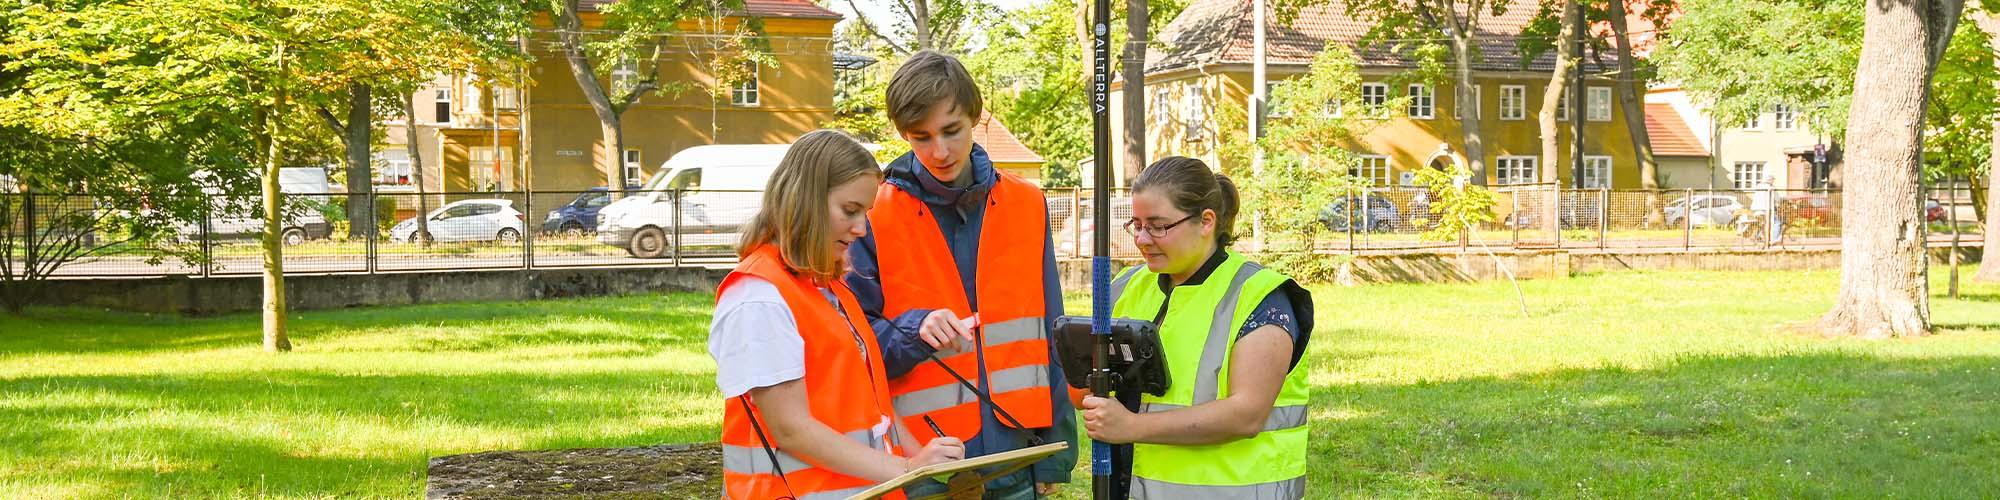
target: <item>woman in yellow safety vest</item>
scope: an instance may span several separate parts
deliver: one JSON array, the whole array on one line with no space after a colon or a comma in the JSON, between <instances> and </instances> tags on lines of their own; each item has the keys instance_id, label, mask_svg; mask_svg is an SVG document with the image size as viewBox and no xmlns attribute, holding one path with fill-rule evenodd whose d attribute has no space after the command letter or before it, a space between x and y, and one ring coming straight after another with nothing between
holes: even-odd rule
<instances>
[{"instance_id":1,"label":"woman in yellow safety vest","mask_svg":"<svg viewBox=\"0 0 2000 500\"><path fill-rule=\"evenodd\" d=\"M1311 296L1292 280L1230 251L1239 201L1234 183L1196 159L1170 156L1151 165L1133 181L1132 219L1124 223L1146 263L1120 272L1111 285L1114 316L1157 323L1172 384L1166 395L1120 394L1116 401L1091 395L1080 404L1089 437L1109 443L1129 443L1114 452L1115 488L1136 499L1228 498L1295 499L1304 497L1307 444L1308 369L1301 364L1312 325Z\"/></svg>"}]
</instances>

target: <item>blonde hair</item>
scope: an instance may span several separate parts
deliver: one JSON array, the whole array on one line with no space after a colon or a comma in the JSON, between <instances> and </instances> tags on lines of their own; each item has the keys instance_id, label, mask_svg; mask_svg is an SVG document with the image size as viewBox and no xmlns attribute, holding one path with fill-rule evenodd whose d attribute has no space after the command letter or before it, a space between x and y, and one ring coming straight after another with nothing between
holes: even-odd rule
<instances>
[{"instance_id":1,"label":"blonde hair","mask_svg":"<svg viewBox=\"0 0 2000 500\"><path fill-rule=\"evenodd\" d=\"M769 179L762 197L762 208L746 227L737 249L738 257L747 257L751 251L765 244L777 245L787 267L820 282L829 282L844 272L844 256L830 247L834 238L829 203L831 189L867 175L879 181L882 175L871 153L852 137L842 132L822 129L806 133L794 141Z\"/></svg>"}]
</instances>

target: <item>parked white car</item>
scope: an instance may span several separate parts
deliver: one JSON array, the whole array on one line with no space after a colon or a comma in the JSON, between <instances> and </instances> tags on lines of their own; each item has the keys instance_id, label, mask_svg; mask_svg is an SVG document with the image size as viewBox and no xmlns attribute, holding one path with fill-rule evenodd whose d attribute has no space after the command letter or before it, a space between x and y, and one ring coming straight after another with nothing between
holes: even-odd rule
<instances>
[{"instance_id":1,"label":"parked white car","mask_svg":"<svg viewBox=\"0 0 2000 500\"><path fill-rule=\"evenodd\" d=\"M680 151L662 165L660 174L651 179L640 193L626 196L602 208L598 214L598 235L600 243L625 248L631 255L643 258L658 258L671 255L674 244L691 247L726 247L737 243L740 228L758 213L762 200L761 192L790 145L713 145L693 147ZM680 240L674 240L677 222Z\"/></svg>"},{"instance_id":2,"label":"parked white car","mask_svg":"<svg viewBox=\"0 0 2000 500\"><path fill-rule=\"evenodd\" d=\"M524 225L525 215L514 208L514 201L504 199L472 199L453 202L430 212L427 227L430 239L439 242L468 241L495 241L512 244L520 239ZM390 230L390 238L395 241L416 243L425 239L425 235L417 234L416 218L402 220Z\"/></svg>"},{"instance_id":3,"label":"parked white car","mask_svg":"<svg viewBox=\"0 0 2000 500\"><path fill-rule=\"evenodd\" d=\"M1736 197L1727 195L1696 195L1675 200L1669 203L1664 210L1667 225L1671 227L1682 225L1684 220L1691 219L1692 224L1698 226L1721 226L1731 224L1737 211L1745 208Z\"/></svg>"}]
</instances>

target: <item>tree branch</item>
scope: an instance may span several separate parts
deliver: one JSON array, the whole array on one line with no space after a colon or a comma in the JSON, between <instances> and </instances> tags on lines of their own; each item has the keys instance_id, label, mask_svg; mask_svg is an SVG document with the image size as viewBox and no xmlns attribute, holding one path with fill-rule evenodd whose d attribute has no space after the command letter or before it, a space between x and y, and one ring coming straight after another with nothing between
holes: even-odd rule
<instances>
[{"instance_id":1,"label":"tree branch","mask_svg":"<svg viewBox=\"0 0 2000 500\"><path fill-rule=\"evenodd\" d=\"M910 53L908 49L881 33L862 11L858 7L853 0L846 0L851 10L855 11L856 19L864 30L875 38L886 44L897 53L906 55Z\"/></svg>"}]
</instances>

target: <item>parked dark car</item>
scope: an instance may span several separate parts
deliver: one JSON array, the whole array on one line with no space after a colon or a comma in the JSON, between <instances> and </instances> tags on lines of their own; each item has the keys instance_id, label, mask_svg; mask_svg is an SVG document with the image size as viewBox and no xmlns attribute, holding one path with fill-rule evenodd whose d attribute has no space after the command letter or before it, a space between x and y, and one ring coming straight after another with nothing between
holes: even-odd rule
<instances>
[{"instance_id":1,"label":"parked dark car","mask_svg":"<svg viewBox=\"0 0 2000 500\"><path fill-rule=\"evenodd\" d=\"M549 212L542 224L542 232L591 233L598 227L598 217L600 210L610 202L608 190L603 187L593 187L579 195L570 202Z\"/></svg>"},{"instance_id":2,"label":"parked dark car","mask_svg":"<svg viewBox=\"0 0 2000 500\"><path fill-rule=\"evenodd\" d=\"M1380 194L1368 193L1365 205L1361 196L1339 197L1320 211L1318 220L1331 231L1346 232L1350 230L1383 232L1393 230L1401 226L1402 216L1395 204ZM1356 205L1355 210L1349 210L1348 204L1350 200Z\"/></svg>"}]
</instances>

